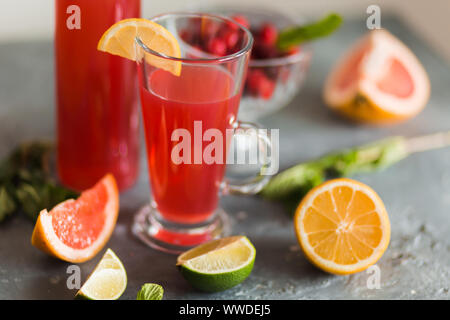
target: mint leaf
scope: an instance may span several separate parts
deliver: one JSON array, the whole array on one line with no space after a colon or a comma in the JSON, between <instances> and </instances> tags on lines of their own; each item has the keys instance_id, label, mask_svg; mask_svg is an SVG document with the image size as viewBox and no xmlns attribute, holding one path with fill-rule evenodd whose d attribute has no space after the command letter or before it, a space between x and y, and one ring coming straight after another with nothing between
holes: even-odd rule
<instances>
[{"instance_id":1,"label":"mint leaf","mask_svg":"<svg viewBox=\"0 0 450 320\"><path fill-rule=\"evenodd\" d=\"M310 24L301 26L291 27L284 30L279 34L277 41L277 45L280 50L287 50L294 46L297 46L305 42L328 36L339 28L343 20L341 16L335 13L332 13L320 20Z\"/></svg>"},{"instance_id":2,"label":"mint leaf","mask_svg":"<svg viewBox=\"0 0 450 320\"><path fill-rule=\"evenodd\" d=\"M51 210L56 205L68 199L73 199L78 198L79 194L63 187L58 186L51 182L39 181L32 184L22 183L16 188L16 196L18 204L21 206L22 210L31 220L36 221L41 210L46 209Z\"/></svg>"},{"instance_id":3,"label":"mint leaf","mask_svg":"<svg viewBox=\"0 0 450 320\"><path fill-rule=\"evenodd\" d=\"M292 198L298 203L299 199L298 195L305 195L309 190L323 182L325 178L325 167L318 161L312 161L299 164L284 171L273 177L260 193L263 197L270 200L291 202Z\"/></svg>"},{"instance_id":4,"label":"mint leaf","mask_svg":"<svg viewBox=\"0 0 450 320\"><path fill-rule=\"evenodd\" d=\"M0 190L0 223L13 213L16 209L16 205L13 198L8 192L6 188L7 187L1 187Z\"/></svg>"},{"instance_id":5,"label":"mint leaf","mask_svg":"<svg viewBox=\"0 0 450 320\"><path fill-rule=\"evenodd\" d=\"M54 149L52 142L42 141L31 141L19 144L7 157L0 162L0 222L19 209L34 221L35 221L41 210L45 208L49 210L59 203L70 198L76 198L79 194L62 186L57 185L52 177L51 160Z\"/></svg>"},{"instance_id":6,"label":"mint leaf","mask_svg":"<svg viewBox=\"0 0 450 320\"><path fill-rule=\"evenodd\" d=\"M39 194L34 185L23 183L18 186L18 188L16 191L16 196L21 207L25 214L33 220L35 221L40 211L40 205L41 199Z\"/></svg>"},{"instance_id":7,"label":"mint leaf","mask_svg":"<svg viewBox=\"0 0 450 320\"><path fill-rule=\"evenodd\" d=\"M140 290L137 295L137 300L162 300L164 291L162 287L163 286L157 285L159 284L145 283Z\"/></svg>"}]
</instances>

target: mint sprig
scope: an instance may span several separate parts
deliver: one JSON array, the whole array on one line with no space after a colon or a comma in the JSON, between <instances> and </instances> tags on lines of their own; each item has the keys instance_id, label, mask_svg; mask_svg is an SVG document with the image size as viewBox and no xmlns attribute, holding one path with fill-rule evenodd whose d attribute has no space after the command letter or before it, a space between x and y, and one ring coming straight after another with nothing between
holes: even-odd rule
<instances>
[{"instance_id":1,"label":"mint sprig","mask_svg":"<svg viewBox=\"0 0 450 320\"><path fill-rule=\"evenodd\" d=\"M164 292L164 291L161 285L150 283L145 283L141 288L137 295L137 300L162 300Z\"/></svg>"},{"instance_id":2,"label":"mint sprig","mask_svg":"<svg viewBox=\"0 0 450 320\"><path fill-rule=\"evenodd\" d=\"M331 34L339 28L343 20L341 16L335 13L331 13L325 17L320 20L310 24L300 26L290 27L286 29L281 31L278 37L277 42L277 47L281 50L288 50L294 46L297 46L305 42L314 40L318 38L325 37Z\"/></svg>"},{"instance_id":3,"label":"mint sprig","mask_svg":"<svg viewBox=\"0 0 450 320\"><path fill-rule=\"evenodd\" d=\"M317 159L298 164L280 173L271 179L269 183L264 187L260 194L265 198L271 200L287 201L295 197L299 201L309 190L325 181L325 179L351 176L357 174L372 172L386 168L398 162L408 156L407 140L402 137L391 137L385 139L376 141L365 145L339 150L325 155Z\"/></svg>"},{"instance_id":4,"label":"mint sprig","mask_svg":"<svg viewBox=\"0 0 450 320\"><path fill-rule=\"evenodd\" d=\"M35 221L39 213L42 209L51 209L57 204L70 198L75 198L80 194L59 185L53 179L50 164L54 148L52 143L43 141L31 141L19 145L6 157L0 161L0 223L18 211L23 211L31 220Z\"/></svg>"}]
</instances>

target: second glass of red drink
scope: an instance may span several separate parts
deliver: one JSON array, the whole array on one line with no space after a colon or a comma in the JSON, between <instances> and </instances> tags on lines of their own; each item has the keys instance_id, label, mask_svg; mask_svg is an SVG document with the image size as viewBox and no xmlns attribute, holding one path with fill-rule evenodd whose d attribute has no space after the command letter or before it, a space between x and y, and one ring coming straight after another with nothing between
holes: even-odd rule
<instances>
[{"instance_id":1,"label":"second glass of red drink","mask_svg":"<svg viewBox=\"0 0 450 320\"><path fill-rule=\"evenodd\" d=\"M229 19L213 15L185 13L160 15L152 20L168 29L178 40L181 50L181 57L169 57L149 49L139 38L136 38L141 98L152 198L152 204L144 208L136 215L133 232L148 245L166 251L177 253L227 233L229 227L226 213L218 207L219 194L225 190L233 190L243 193L256 193L267 179L259 176L249 183L233 187L224 178L230 137L226 132L241 127L253 127L248 124L241 124L236 119L250 52L253 40L250 32L237 23ZM228 47L225 56L214 56L202 49L200 44L213 43L216 38L231 34L235 35L233 45ZM181 71L178 76L145 62L148 55L153 59L159 59L167 64L179 64ZM270 146L267 139L258 137L268 150ZM200 34L200 38L189 37L189 34ZM212 141L217 149L211 152ZM207 159L208 155L212 155L213 159Z\"/></svg>"}]
</instances>

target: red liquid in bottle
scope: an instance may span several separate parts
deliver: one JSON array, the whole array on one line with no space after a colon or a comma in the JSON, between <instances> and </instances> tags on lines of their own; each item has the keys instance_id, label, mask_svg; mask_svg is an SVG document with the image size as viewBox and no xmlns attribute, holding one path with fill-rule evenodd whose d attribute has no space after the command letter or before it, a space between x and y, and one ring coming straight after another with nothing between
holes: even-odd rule
<instances>
[{"instance_id":1,"label":"red liquid in bottle","mask_svg":"<svg viewBox=\"0 0 450 320\"><path fill-rule=\"evenodd\" d=\"M121 190L128 188L135 182L138 172L139 148L139 135L138 88L135 63L122 58L98 51L97 44L102 35L111 25L120 20L140 16L140 0L80 0L76 1L55 0L56 16L55 39L56 85L58 152L57 156L59 176L63 184L78 190L82 190L92 186L106 173L111 172L115 177ZM79 7L80 29L69 29L67 22L68 18L73 24L75 17L69 18L78 11L67 10L73 3Z\"/></svg>"}]
</instances>

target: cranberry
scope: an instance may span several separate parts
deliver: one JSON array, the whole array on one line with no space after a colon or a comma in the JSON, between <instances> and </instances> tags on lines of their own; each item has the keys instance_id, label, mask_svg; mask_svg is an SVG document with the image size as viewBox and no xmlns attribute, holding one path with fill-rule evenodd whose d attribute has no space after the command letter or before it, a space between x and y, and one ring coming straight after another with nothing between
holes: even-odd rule
<instances>
[{"instance_id":1,"label":"cranberry","mask_svg":"<svg viewBox=\"0 0 450 320\"><path fill-rule=\"evenodd\" d=\"M248 69L247 74L246 85L251 94L257 93L257 91L259 79L263 75L262 71L257 69L255 70L251 69Z\"/></svg>"},{"instance_id":2,"label":"cranberry","mask_svg":"<svg viewBox=\"0 0 450 320\"><path fill-rule=\"evenodd\" d=\"M201 34L203 38L208 39L215 37L219 29L219 25L213 21L208 21L206 20L201 23Z\"/></svg>"},{"instance_id":3,"label":"cranberry","mask_svg":"<svg viewBox=\"0 0 450 320\"><path fill-rule=\"evenodd\" d=\"M258 96L264 99L270 99L272 95L275 88L275 83L266 76L262 70L257 69L255 70L249 70L247 78L247 87L250 92L253 96Z\"/></svg>"},{"instance_id":4,"label":"cranberry","mask_svg":"<svg viewBox=\"0 0 450 320\"><path fill-rule=\"evenodd\" d=\"M180 35L181 39L185 41L187 43L191 43L193 38L193 37L192 33L187 30L182 30L180 33Z\"/></svg>"},{"instance_id":5,"label":"cranberry","mask_svg":"<svg viewBox=\"0 0 450 320\"><path fill-rule=\"evenodd\" d=\"M267 100L271 98L273 94L275 87L275 83L272 81L266 78L262 84L260 86L260 90L259 88L260 95L263 99Z\"/></svg>"},{"instance_id":6,"label":"cranberry","mask_svg":"<svg viewBox=\"0 0 450 320\"><path fill-rule=\"evenodd\" d=\"M279 76L281 72L281 67L279 66L272 66L270 67L265 67L264 70L268 78L276 80Z\"/></svg>"},{"instance_id":7,"label":"cranberry","mask_svg":"<svg viewBox=\"0 0 450 320\"><path fill-rule=\"evenodd\" d=\"M228 30L223 36L224 41L225 41L229 51L233 51L234 48L238 42L239 38L239 35L237 31Z\"/></svg>"},{"instance_id":8,"label":"cranberry","mask_svg":"<svg viewBox=\"0 0 450 320\"><path fill-rule=\"evenodd\" d=\"M275 58L279 56L278 50L274 46L270 46L260 42L255 42L255 43L252 50L252 58L257 59L266 59Z\"/></svg>"},{"instance_id":9,"label":"cranberry","mask_svg":"<svg viewBox=\"0 0 450 320\"><path fill-rule=\"evenodd\" d=\"M208 51L213 54L219 56L223 56L225 55L227 51L227 47L226 43L223 39L219 38L213 38L208 44Z\"/></svg>"},{"instance_id":10,"label":"cranberry","mask_svg":"<svg viewBox=\"0 0 450 320\"><path fill-rule=\"evenodd\" d=\"M278 32L276 27L272 24L270 23L266 23L261 26L258 37L262 43L268 46L274 46L276 42L278 36Z\"/></svg>"},{"instance_id":11,"label":"cranberry","mask_svg":"<svg viewBox=\"0 0 450 320\"><path fill-rule=\"evenodd\" d=\"M248 20L245 16L241 15L233 15L231 18L236 22L240 24L246 28L248 29L250 26L250 24ZM232 28L237 29L235 25L233 23L232 27L233 26Z\"/></svg>"}]
</instances>

